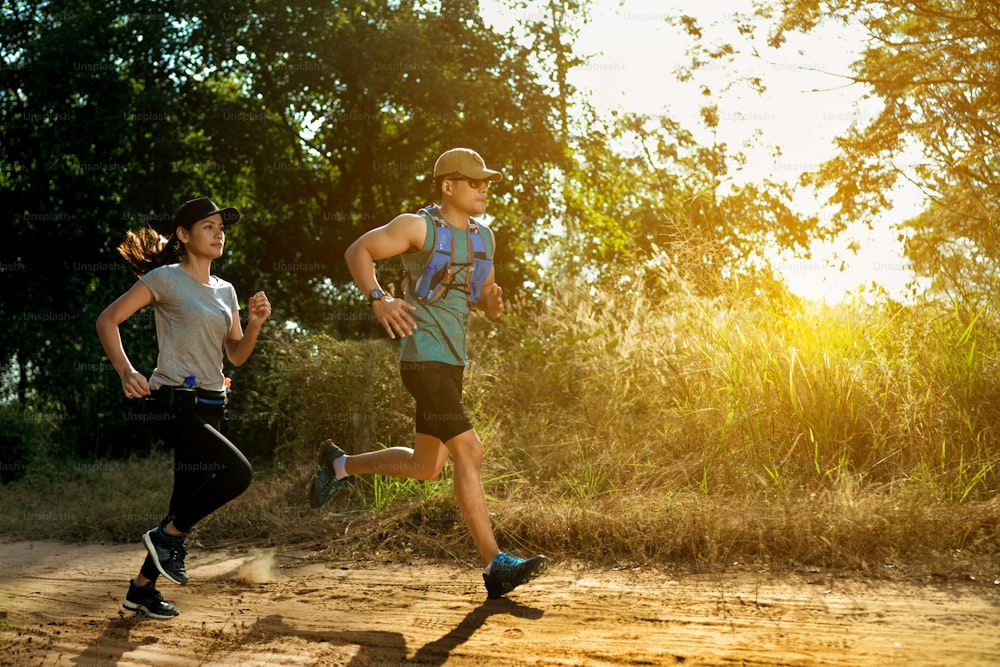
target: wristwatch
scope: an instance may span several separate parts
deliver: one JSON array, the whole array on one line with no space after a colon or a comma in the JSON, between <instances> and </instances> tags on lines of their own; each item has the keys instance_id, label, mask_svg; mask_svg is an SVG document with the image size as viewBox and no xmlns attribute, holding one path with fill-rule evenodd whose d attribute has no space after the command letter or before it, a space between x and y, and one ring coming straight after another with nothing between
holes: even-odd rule
<instances>
[{"instance_id":1,"label":"wristwatch","mask_svg":"<svg viewBox=\"0 0 1000 667\"><path fill-rule=\"evenodd\" d=\"M369 292L368 297L369 305L373 304L376 301L383 299L387 295L381 288L376 288Z\"/></svg>"}]
</instances>

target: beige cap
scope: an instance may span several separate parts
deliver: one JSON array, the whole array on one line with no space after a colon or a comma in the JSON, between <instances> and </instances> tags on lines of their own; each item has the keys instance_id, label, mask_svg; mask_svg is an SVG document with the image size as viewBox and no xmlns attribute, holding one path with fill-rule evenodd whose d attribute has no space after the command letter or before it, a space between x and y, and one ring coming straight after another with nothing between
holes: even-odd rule
<instances>
[{"instance_id":1,"label":"beige cap","mask_svg":"<svg viewBox=\"0 0 1000 667\"><path fill-rule=\"evenodd\" d=\"M442 154L435 163L433 173L434 178L454 174L459 174L468 178L498 181L502 180L502 173L487 168L483 159L477 152L467 148L454 148Z\"/></svg>"}]
</instances>

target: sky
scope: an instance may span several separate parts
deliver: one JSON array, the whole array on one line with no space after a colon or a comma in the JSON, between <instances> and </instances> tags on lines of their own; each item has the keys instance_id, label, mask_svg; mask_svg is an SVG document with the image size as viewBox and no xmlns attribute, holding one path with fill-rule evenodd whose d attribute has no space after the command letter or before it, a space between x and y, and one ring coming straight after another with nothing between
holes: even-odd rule
<instances>
[{"instance_id":1,"label":"sky","mask_svg":"<svg viewBox=\"0 0 1000 667\"><path fill-rule=\"evenodd\" d=\"M704 83L716 93L721 117L718 136L735 149L759 130L759 148L749 151L749 165L737 178L749 182L763 178L792 182L834 155L833 140L855 122L863 124L878 108L861 87L847 85L844 77L863 45L863 36L857 28L825 28L806 37L794 36L779 50L770 50L762 43L757 44L759 57L743 56L732 64L710 66L697 74L693 83L678 83L674 69L686 63L691 39L667 22L669 15L684 14L696 17L708 42L717 43L739 39L729 21L734 8L750 4L719 0L591 0L591 21L580 32L576 50L592 58L572 73L572 81L599 108L669 115L694 131L700 123L699 108L705 103L697 88ZM894 225L919 211L919 196L915 191L902 189L895 197L896 205L876 231L852 227L834 242L812 247L811 257L781 256L772 261L794 292L817 301L835 302L873 281L900 298L910 277ZM501 30L515 19L499 0L482 0L483 20ZM762 96L744 86L725 87L740 73L752 73L762 78L768 90ZM814 193L803 191L794 203L801 212L830 215Z\"/></svg>"}]
</instances>

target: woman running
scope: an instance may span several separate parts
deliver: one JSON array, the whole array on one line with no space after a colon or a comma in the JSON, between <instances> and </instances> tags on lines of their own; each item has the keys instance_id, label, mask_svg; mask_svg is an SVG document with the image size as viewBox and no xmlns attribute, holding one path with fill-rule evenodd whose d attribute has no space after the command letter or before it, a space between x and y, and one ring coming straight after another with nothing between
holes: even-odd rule
<instances>
[{"instance_id":1,"label":"woman running","mask_svg":"<svg viewBox=\"0 0 1000 667\"><path fill-rule=\"evenodd\" d=\"M241 214L234 208L219 209L209 198L199 198L187 202L175 212L170 239L164 239L151 229L128 233L118 249L140 279L101 313L96 324L101 344L121 380L122 392L129 399L146 398L150 421L166 444L174 450L174 483L167 514L161 523L142 535L148 553L122 604L126 608L161 620L178 615L178 608L165 600L154 585L161 574L174 583L187 584L184 538L196 523L244 492L252 480L252 468L243 453L219 431L228 399L228 384L223 372L223 349L231 364L242 365L252 353L262 326L272 312L266 294L258 292L250 298L246 332L242 329L236 292L231 284L211 274L211 261L222 257L227 229L238 222ZM124 350L118 326L146 305L154 305L158 351L157 365L149 379L133 367Z\"/></svg>"}]
</instances>

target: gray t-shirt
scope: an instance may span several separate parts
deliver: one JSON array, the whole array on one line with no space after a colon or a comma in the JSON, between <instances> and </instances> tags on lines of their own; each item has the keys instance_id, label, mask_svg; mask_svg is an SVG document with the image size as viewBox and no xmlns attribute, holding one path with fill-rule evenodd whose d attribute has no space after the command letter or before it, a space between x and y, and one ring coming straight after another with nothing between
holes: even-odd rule
<instances>
[{"instance_id":1,"label":"gray t-shirt","mask_svg":"<svg viewBox=\"0 0 1000 667\"><path fill-rule=\"evenodd\" d=\"M157 389L164 386L184 386L187 378L194 376L194 386L215 391L223 390L225 380L222 370L225 341L232 326L234 314L239 310L236 292L232 284L215 276L211 276L211 284L204 284L192 277L176 263L155 268L139 279L153 292L156 329L159 350L156 368L149 380L150 389Z\"/></svg>"}]
</instances>

